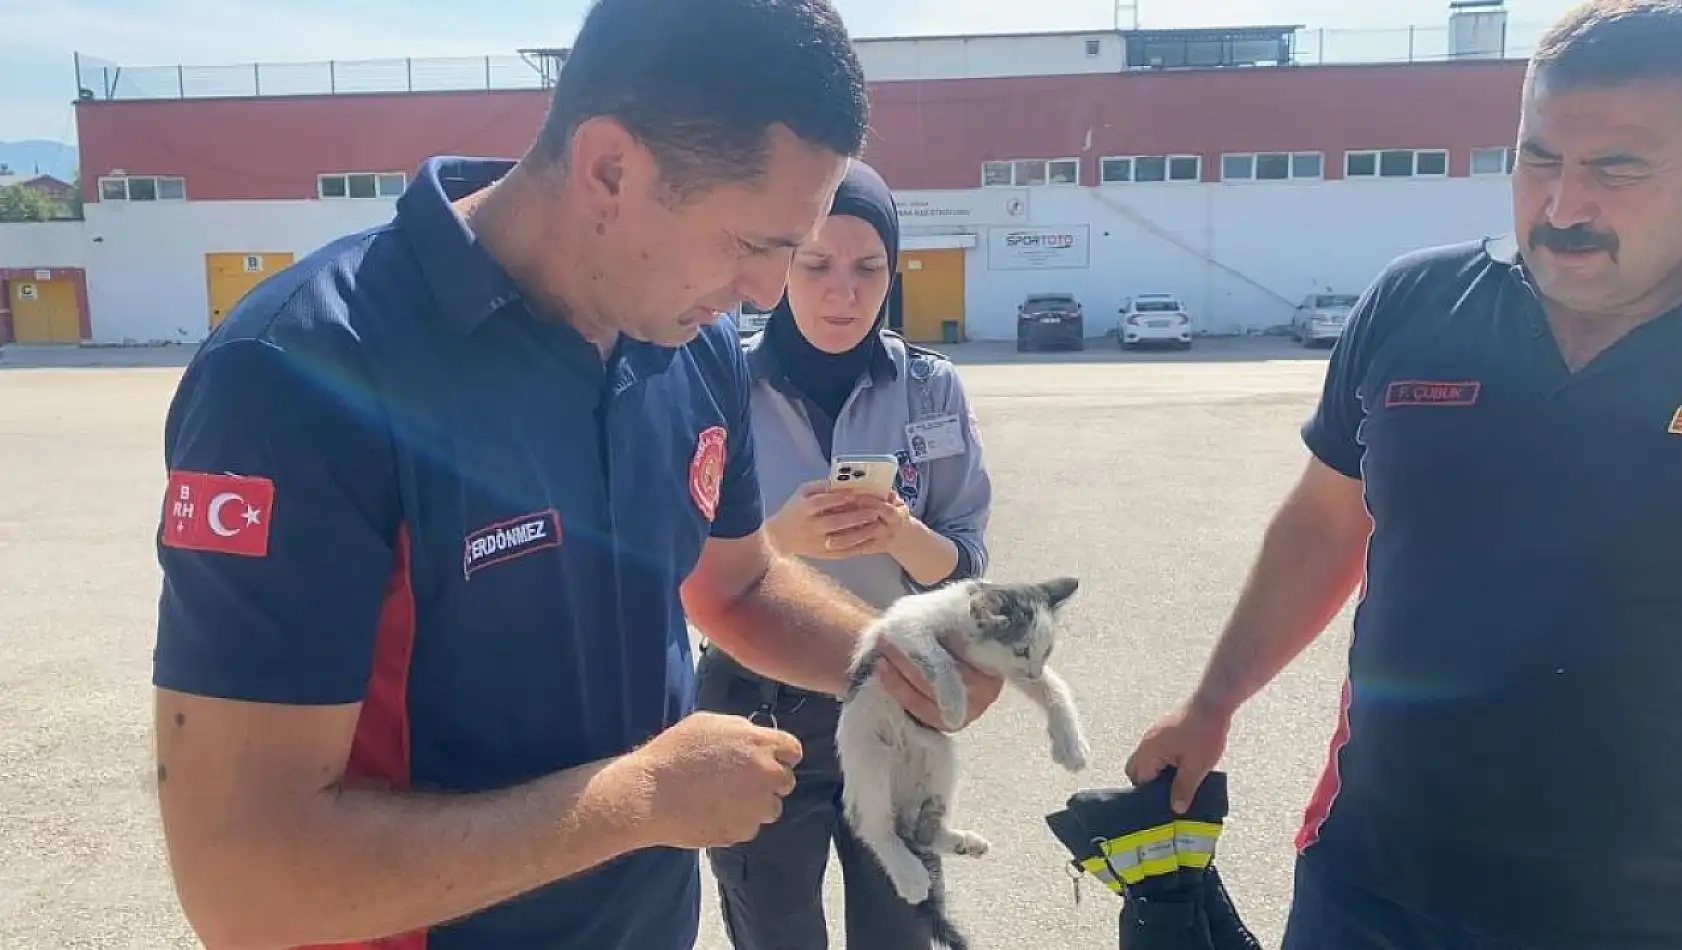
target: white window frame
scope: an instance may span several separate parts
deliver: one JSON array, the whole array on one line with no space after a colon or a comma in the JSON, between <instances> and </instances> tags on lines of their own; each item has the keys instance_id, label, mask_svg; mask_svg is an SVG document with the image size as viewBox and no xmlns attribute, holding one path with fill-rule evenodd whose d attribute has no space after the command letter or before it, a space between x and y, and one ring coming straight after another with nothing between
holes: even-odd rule
<instances>
[{"instance_id":1,"label":"white window frame","mask_svg":"<svg viewBox=\"0 0 1682 950\"><path fill-rule=\"evenodd\" d=\"M1324 153L1317 151L1267 151L1255 152L1222 153L1220 167L1222 183L1241 184L1266 183L1270 184L1293 181L1320 181L1324 179L1325 169ZM1281 157L1285 160L1287 175L1283 178L1261 178L1256 175L1262 157ZM1312 157L1319 162L1319 173L1315 175L1298 175L1297 170L1298 160ZM1228 175L1228 162L1235 159L1248 160L1249 175L1233 177Z\"/></svg>"},{"instance_id":2,"label":"white window frame","mask_svg":"<svg viewBox=\"0 0 1682 950\"><path fill-rule=\"evenodd\" d=\"M408 183L406 173L393 171L379 172L346 172L317 174L317 199L334 201L347 200L370 200L393 199L401 195ZM353 178L371 178L374 189L374 194L352 195L350 185ZM327 182L337 180L342 194L328 194ZM395 189L387 192L385 186L391 183L396 178Z\"/></svg>"},{"instance_id":3,"label":"white window frame","mask_svg":"<svg viewBox=\"0 0 1682 950\"><path fill-rule=\"evenodd\" d=\"M1099 159L1099 182L1101 186L1111 185L1132 184L1133 156L1107 156ZM1105 165L1112 162L1126 162L1127 175L1125 178L1113 179L1108 178Z\"/></svg>"},{"instance_id":4,"label":"white window frame","mask_svg":"<svg viewBox=\"0 0 1682 950\"><path fill-rule=\"evenodd\" d=\"M1412 177L1431 178L1449 178L1452 170L1450 150L1445 149L1414 149L1414 171ZM1419 171L1420 158L1425 155L1439 155L1442 160L1442 171L1438 173L1426 173Z\"/></svg>"},{"instance_id":5,"label":"white window frame","mask_svg":"<svg viewBox=\"0 0 1682 950\"><path fill-rule=\"evenodd\" d=\"M981 172L981 187L1077 187L1081 184L1080 175L1081 160L1076 156L1047 159L1016 159L983 161ZM1073 167L1073 181L1051 181L1052 166ZM999 166L1009 167L1011 176L1008 182L992 182L988 180L990 170L997 170ZM1032 173L1019 179L1018 172L1026 165L1038 165L1041 177L1040 181L1032 181Z\"/></svg>"},{"instance_id":6,"label":"white window frame","mask_svg":"<svg viewBox=\"0 0 1682 950\"><path fill-rule=\"evenodd\" d=\"M1349 180L1398 180L1416 178L1439 179L1450 177L1449 150L1432 148L1404 149L1371 149L1349 150L1344 153L1344 179ZM1382 175L1384 155L1403 152L1410 153L1411 166L1408 175ZM1444 170L1440 173L1421 173L1419 169L1420 155L1439 155L1442 159ZM1356 157L1372 157L1375 169L1372 174L1352 174L1349 167Z\"/></svg>"},{"instance_id":7,"label":"white window frame","mask_svg":"<svg viewBox=\"0 0 1682 950\"><path fill-rule=\"evenodd\" d=\"M1081 161L1079 157L1062 157L1064 158L1051 159L1047 161L1047 185L1053 185L1078 187L1081 183ZM1054 165L1072 166L1073 176L1071 181L1051 181L1051 170Z\"/></svg>"},{"instance_id":8,"label":"white window frame","mask_svg":"<svg viewBox=\"0 0 1682 950\"><path fill-rule=\"evenodd\" d=\"M986 161L982 162L980 185L984 187L1011 187L1014 174L1014 162L1000 160L998 161ZM989 171L997 170L1000 165L1008 174L1005 181L999 182L989 181Z\"/></svg>"},{"instance_id":9,"label":"white window frame","mask_svg":"<svg viewBox=\"0 0 1682 950\"><path fill-rule=\"evenodd\" d=\"M185 179L181 176L157 175L113 175L99 177L98 184L99 200L103 202L165 202L186 201ZM136 181L151 181L152 197L132 197L132 184ZM180 194L168 197L160 197L165 182L177 186ZM108 193L107 185L115 185L121 187L121 195Z\"/></svg>"},{"instance_id":10,"label":"white window frame","mask_svg":"<svg viewBox=\"0 0 1682 950\"><path fill-rule=\"evenodd\" d=\"M1151 155L1123 155L1105 156L1099 160L1099 184L1103 186L1126 185L1180 186L1197 184L1203 181L1203 156L1198 154L1175 153ZM1137 163L1142 160L1161 160L1164 165L1164 180L1139 182L1136 175ZM1111 162L1126 162L1127 175L1125 179L1107 179L1104 173L1104 164ZM1174 163L1188 161L1193 162L1193 178L1176 178L1172 175Z\"/></svg>"},{"instance_id":11,"label":"white window frame","mask_svg":"<svg viewBox=\"0 0 1682 950\"><path fill-rule=\"evenodd\" d=\"M1471 150L1469 165L1469 174L1473 177L1506 177L1513 172L1516 162L1516 149L1510 146L1475 148ZM1502 171L1480 171L1477 166L1480 155L1487 156L1492 154L1497 156L1501 159Z\"/></svg>"}]
</instances>

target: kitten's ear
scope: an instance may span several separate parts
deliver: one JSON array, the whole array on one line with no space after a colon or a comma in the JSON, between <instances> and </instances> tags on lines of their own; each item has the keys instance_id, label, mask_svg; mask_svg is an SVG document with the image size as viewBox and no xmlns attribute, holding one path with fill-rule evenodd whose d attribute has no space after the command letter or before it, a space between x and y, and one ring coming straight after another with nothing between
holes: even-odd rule
<instances>
[{"instance_id":1,"label":"kitten's ear","mask_svg":"<svg viewBox=\"0 0 1682 950\"><path fill-rule=\"evenodd\" d=\"M1004 591L984 583L977 585L970 598L970 612L973 619L983 627L995 626L1006 622L1007 596Z\"/></svg>"},{"instance_id":2,"label":"kitten's ear","mask_svg":"<svg viewBox=\"0 0 1682 950\"><path fill-rule=\"evenodd\" d=\"M1054 609L1059 607L1076 592L1079 582L1075 577L1060 577L1043 582L1038 586L1046 598L1050 607Z\"/></svg>"}]
</instances>

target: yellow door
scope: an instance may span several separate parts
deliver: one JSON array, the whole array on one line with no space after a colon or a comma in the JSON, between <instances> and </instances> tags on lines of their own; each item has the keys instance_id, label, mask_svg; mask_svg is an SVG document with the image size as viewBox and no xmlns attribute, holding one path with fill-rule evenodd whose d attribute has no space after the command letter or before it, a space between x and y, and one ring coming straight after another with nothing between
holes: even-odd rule
<instances>
[{"instance_id":1,"label":"yellow door","mask_svg":"<svg viewBox=\"0 0 1682 950\"><path fill-rule=\"evenodd\" d=\"M10 303L13 316L13 335L17 343L77 343L82 339L77 298L73 284L68 281L46 281L13 279L8 282Z\"/></svg>"},{"instance_id":2,"label":"yellow door","mask_svg":"<svg viewBox=\"0 0 1682 950\"><path fill-rule=\"evenodd\" d=\"M943 323L956 321L959 341L964 338L965 296L964 250L959 249L907 251L900 260L903 288L903 335L912 342L932 343L941 342Z\"/></svg>"},{"instance_id":3,"label":"yellow door","mask_svg":"<svg viewBox=\"0 0 1682 950\"><path fill-rule=\"evenodd\" d=\"M264 280L293 263L294 255L290 252L220 252L206 254L208 297L210 309L209 326L216 327L244 296Z\"/></svg>"}]
</instances>

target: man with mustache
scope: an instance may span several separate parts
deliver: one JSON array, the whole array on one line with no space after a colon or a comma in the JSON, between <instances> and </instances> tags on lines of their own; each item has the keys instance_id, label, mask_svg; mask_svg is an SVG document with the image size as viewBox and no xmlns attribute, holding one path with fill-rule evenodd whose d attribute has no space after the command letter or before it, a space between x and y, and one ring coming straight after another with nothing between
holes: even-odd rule
<instances>
[{"instance_id":1,"label":"man with mustache","mask_svg":"<svg viewBox=\"0 0 1682 950\"><path fill-rule=\"evenodd\" d=\"M1256 567L1192 697L1146 733L1127 766L1138 783L1173 765L1180 808L1222 755L1235 712L1317 636L1361 583L1361 596L1330 759L1305 813L1285 950L1653 949L1682 946L1682 311L1682 0L1592 0L1567 13L1541 41L1526 72L1513 177L1514 236L1410 253L1392 263L1366 292L1332 356L1319 406L1302 430L1313 459L1268 528Z\"/></svg>"}]
</instances>

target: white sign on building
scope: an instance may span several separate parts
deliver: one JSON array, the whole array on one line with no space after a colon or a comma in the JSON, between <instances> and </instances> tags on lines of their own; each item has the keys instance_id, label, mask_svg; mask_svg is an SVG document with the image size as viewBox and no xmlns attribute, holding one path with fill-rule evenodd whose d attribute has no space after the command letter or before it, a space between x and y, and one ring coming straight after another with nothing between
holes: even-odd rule
<instances>
[{"instance_id":1,"label":"white sign on building","mask_svg":"<svg viewBox=\"0 0 1682 950\"><path fill-rule=\"evenodd\" d=\"M988 268L994 270L1083 269L1089 266L1089 226L1085 224L1051 227L992 228L988 233Z\"/></svg>"},{"instance_id":2,"label":"white sign on building","mask_svg":"<svg viewBox=\"0 0 1682 950\"><path fill-rule=\"evenodd\" d=\"M1004 227L1026 224L1028 220L1028 190L1024 188L977 188L973 189L905 191L894 193L901 228L954 227Z\"/></svg>"}]
</instances>

